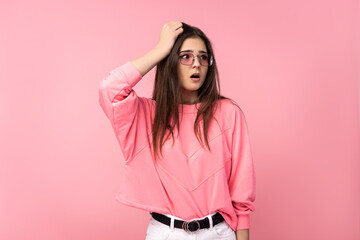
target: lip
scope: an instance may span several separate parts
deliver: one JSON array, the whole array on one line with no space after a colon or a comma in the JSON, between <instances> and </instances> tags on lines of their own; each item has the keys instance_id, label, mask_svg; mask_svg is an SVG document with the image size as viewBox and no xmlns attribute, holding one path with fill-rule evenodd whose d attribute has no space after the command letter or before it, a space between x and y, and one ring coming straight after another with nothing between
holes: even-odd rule
<instances>
[{"instance_id":1,"label":"lip","mask_svg":"<svg viewBox=\"0 0 360 240\"><path fill-rule=\"evenodd\" d=\"M191 78L190 76L190 78L193 82L197 82L200 81L200 77L198 78Z\"/></svg>"},{"instance_id":2,"label":"lip","mask_svg":"<svg viewBox=\"0 0 360 240\"><path fill-rule=\"evenodd\" d=\"M194 82L199 82L201 77L200 73L198 72L196 72L190 75L190 79ZM191 78L192 75L196 73L197 75L198 73L199 78Z\"/></svg>"},{"instance_id":3,"label":"lip","mask_svg":"<svg viewBox=\"0 0 360 240\"><path fill-rule=\"evenodd\" d=\"M194 72L194 73L190 75L190 78L193 74L197 74L199 77L200 78L201 77L200 72Z\"/></svg>"}]
</instances>

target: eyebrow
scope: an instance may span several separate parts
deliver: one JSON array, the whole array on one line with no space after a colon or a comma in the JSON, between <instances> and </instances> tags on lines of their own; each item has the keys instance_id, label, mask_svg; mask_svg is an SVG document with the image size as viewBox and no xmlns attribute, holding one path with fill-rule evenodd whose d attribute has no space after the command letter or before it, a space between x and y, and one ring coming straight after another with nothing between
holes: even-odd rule
<instances>
[{"instance_id":1,"label":"eyebrow","mask_svg":"<svg viewBox=\"0 0 360 240\"><path fill-rule=\"evenodd\" d=\"M183 52L195 52L192 50L184 50L180 51L180 53ZM199 53L206 53L208 52L204 51L200 50Z\"/></svg>"}]
</instances>

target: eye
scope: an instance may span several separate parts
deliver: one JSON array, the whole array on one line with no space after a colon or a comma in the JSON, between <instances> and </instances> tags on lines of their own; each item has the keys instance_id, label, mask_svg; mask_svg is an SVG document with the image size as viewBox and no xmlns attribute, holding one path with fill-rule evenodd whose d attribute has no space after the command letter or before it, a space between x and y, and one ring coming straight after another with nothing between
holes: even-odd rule
<instances>
[{"instance_id":1,"label":"eye","mask_svg":"<svg viewBox=\"0 0 360 240\"><path fill-rule=\"evenodd\" d=\"M185 54L179 57L186 59L189 57L189 54Z\"/></svg>"},{"instance_id":2,"label":"eye","mask_svg":"<svg viewBox=\"0 0 360 240\"><path fill-rule=\"evenodd\" d=\"M201 58L204 60L208 60L208 56L206 55L201 55Z\"/></svg>"}]
</instances>

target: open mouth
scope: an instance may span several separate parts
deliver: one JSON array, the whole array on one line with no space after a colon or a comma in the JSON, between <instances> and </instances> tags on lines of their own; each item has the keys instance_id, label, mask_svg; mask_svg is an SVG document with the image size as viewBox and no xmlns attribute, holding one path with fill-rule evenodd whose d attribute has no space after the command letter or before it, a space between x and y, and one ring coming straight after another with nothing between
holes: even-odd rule
<instances>
[{"instance_id":1,"label":"open mouth","mask_svg":"<svg viewBox=\"0 0 360 240\"><path fill-rule=\"evenodd\" d=\"M190 78L192 78L194 80L199 80L200 78L200 74L199 73L195 73L191 75Z\"/></svg>"}]
</instances>

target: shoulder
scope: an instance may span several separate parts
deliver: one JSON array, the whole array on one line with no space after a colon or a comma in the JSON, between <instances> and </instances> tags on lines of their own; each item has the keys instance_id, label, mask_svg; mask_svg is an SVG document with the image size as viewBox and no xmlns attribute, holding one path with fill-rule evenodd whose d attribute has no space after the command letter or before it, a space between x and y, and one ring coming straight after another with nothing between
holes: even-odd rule
<instances>
[{"instance_id":1,"label":"shoulder","mask_svg":"<svg viewBox=\"0 0 360 240\"><path fill-rule=\"evenodd\" d=\"M245 114L243 110L239 105L238 103L231 99L222 99L220 100L221 104L221 108L222 110L220 115L223 120L228 123L228 125L232 127L230 128L235 128L241 126L244 122L246 125L246 119Z\"/></svg>"},{"instance_id":2,"label":"shoulder","mask_svg":"<svg viewBox=\"0 0 360 240\"><path fill-rule=\"evenodd\" d=\"M243 115L244 113L240 106L234 100L230 99L221 99L219 102L221 103L221 107L227 112L229 112L233 114L239 114Z\"/></svg>"},{"instance_id":3,"label":"shoulder","mask_svg":"<svg viewBox=\"0 0 360 240\"><path fill-rule=\"evenodd\" d=\"M154 107L156 102L151 98L147 97L146 97L139 97L143 103L147 103L146 104L152 107L153 105Z\"/></svg>"},{"instance_id":4,"label":"shoulder","mask_svg":"<svg viewBox=\"0 0 360 240\"><path fill-rule=\"evenodd\" d=\"M146 112L146 113L154 111L155 105L155 101L150 98L146 97L143 97L139 96L138 98L139 102L139 106L138 104L139 109L136 110L141 110L142 110ZM135 110L137 109L133 109Z\"/></svg>"}]
</instances>

